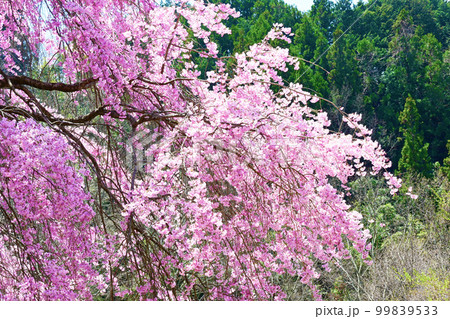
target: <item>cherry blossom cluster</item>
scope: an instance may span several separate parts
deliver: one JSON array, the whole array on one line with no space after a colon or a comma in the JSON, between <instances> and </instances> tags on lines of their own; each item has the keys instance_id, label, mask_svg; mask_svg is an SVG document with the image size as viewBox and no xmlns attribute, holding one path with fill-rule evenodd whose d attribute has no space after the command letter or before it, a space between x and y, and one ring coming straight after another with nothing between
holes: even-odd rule
<instances>
[{"instance_id":1,"label":"cherry blossom cluster","mask_svg":"<svg viewBox=\"0 0 450 319\"><path fill-rule=\"evenodd\" d=\"M99 263L103 254L96 242L101 233L89 225L95 214L89 205L90 197L84 190L83 174L88 173L81 169L77 171L74 167L76 160L65 140L61 137L31 120L17 122L0 119L0 284L0 299L41 300L67 300L92 298L90 288L95 287L101 290L105 288L104 282L98 271L101 269Z\"/></svg>"}]
</instances>

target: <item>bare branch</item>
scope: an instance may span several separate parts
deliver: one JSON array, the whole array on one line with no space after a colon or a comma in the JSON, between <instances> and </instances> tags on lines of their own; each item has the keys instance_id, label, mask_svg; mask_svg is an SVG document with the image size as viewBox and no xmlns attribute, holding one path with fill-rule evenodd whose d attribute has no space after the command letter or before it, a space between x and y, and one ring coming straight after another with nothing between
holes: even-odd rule
<instances>
[{"instance_id":1,"label":"bare branch","mask_svg":"<svg viewBox=\"0 0 450 319\"><path fill-rule=\"evenodd\" d=\"M83 90L93 86L99 79L90 78L73 84L68 84L57 82L58 83L44 82L29 77L23 76L8 76L5 78L0 80L0 89L11 88L24 85L33 87L37 89L49 91L58 91L65 92L69 93Z\"/></svg>"}]
</instances>

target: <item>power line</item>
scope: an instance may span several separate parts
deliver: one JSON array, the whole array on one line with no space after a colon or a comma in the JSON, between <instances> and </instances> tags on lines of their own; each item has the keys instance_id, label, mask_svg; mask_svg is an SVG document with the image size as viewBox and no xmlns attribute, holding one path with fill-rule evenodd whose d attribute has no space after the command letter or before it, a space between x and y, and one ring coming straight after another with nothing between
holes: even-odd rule
<instances>
[{"instance_id":1,"label":"power line","mask_svg":"<svg viewBox=\"0 0 450 319\"><path fill-rule=\"evenodd\" d=\"M307 68L295 81L296 83L310 68L311 70L312 66L316 64L323 56L325 54L345 35L354 25L355 24L374 6L374 4L378 2L378 0L376 0L360 15L359 15L357 19L340 35L324 52Z\"/></svg>"}]
</instances>

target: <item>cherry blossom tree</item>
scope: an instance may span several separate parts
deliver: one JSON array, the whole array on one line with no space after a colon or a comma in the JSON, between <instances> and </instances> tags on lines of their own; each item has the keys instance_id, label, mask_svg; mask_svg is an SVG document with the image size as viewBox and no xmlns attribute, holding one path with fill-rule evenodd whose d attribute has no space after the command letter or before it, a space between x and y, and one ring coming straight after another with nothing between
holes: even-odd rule
<instances>
[{"instance_id":1,"label":"cherry blossom tree","mask_svg":"<svg viewBox=\"0 0 450 319\"><path fill-rule=\"evenodd\" d=\"M284 83L280 75L290 67L297 68L299 61L285 49L272 46L274 39L289 41L290 30L277 24L261 43L254 45L246 52L222 58L210 36L231 33L221 22L239 14L227 5L183 0L164 7L151 0L1 0L0 8L0 299L40 300L110 298L166 300L280 300L286 296L273 277L278 274L296 276L321 299L313 281L332 264L350 256L347 238L365 260L368 255L370 233L362 227L360 214L351 210L345 199L348 181L360 175L384 173L394 194L400 182L385 170L391 165L379 144L370 138L371 132L359 123L360 116L339 110L346 130L333 131L326 113L314 105L320 99L307 92L298 83ZM24 48L33 56L31 71L25 73L17 62L25 59ZM203 76L195 64L200 57L212 61L210 71Z\"/></svg>"}]
</instances>

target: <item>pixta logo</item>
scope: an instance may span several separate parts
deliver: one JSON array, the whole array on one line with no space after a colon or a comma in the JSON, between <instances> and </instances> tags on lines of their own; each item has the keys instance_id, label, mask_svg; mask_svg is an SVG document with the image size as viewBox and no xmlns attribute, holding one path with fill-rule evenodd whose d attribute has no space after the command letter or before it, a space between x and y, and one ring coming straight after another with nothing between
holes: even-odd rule
<instances>
[{"instance_id":1,"label":"pixta logo","mask_svg":"<svg viewBox=\"0 0 450 319\"><path fill-rule=\"evenodd\" d=\"M134 171L145 172L146 167L152 164L154 160L152 155L149 151L150 147L154 144L158 143L161 137L161 135L151 130L145 130L143 131L137 132L129 138L126 144L126 163L128 168Z\"/></svg>"}]
</instances>

